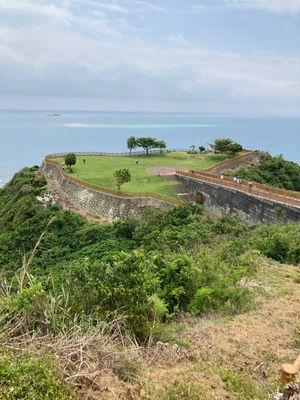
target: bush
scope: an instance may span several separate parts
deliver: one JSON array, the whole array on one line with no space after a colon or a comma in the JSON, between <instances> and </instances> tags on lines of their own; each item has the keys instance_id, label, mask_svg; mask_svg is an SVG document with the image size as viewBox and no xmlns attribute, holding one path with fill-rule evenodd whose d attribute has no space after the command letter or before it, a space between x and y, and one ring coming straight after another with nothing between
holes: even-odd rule
<instances>
[{"instance_id":1,"label":"bush","mask_svg":"<svg viewBox=\"0 0 300 400\"><path fill-rule=\"evenodd\" d=\"M15 356L11 353L7 352L0 352L0 396L1 400L58 400L71 400L76 398L74 392L63 380L61 374L54 365L53 360L47 357L34 358L30 355L24 354L20 356Z\"/></svg>"},{"instance_id":2,"label":"bush","mask_svg":"<svg viewBox=\"0 0 300 400\"><path fill-rule=\"evenodd\" d=\"M300 191L300 167L297 163L285 160L282 156L273 157L269 154L265 154L262 158L262 162L257 166L253 167L249 167L240 169L238 173L241 177L250 181L253 181L277 187L289 190Z\"/></svg>"}]
</instances>

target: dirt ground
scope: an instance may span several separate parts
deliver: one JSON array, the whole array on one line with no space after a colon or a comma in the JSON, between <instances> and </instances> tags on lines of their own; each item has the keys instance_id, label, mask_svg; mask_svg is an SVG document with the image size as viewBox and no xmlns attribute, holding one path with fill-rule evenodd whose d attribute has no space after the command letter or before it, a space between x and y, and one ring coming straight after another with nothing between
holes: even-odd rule
<instances>
[{"instance_id":1,"label":"dirt ground","mask_svg":"<svg viewBox=\"0 0 300 400\"><path fill-rule=\"evenodd\" d=\"M188 169L186 169L178 167L151 167L147 169L147 173L148 172L152 174L164 176L169 175L175 175L177 170L178 171L188 172Z\"/></svg>"}]
</instances>

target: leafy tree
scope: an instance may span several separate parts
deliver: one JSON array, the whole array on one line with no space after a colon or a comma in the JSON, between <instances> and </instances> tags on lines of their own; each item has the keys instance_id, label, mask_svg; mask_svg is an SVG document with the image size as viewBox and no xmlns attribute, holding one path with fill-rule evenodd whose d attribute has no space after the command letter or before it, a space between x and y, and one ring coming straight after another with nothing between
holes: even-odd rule
<instances>
[{"instance_id":1,"label":"leafy tree","mask_svg":"<svg viewBox=\"0 0 300 400\"><path fill-rule=\"evenodd\" d=\"M165 141L157 141L157 146L160 150L161 153L162 151L162 150L166 148L166 144Z\"/></svg>"},{"instance_id":2,"label":"leafy tree","mask_svg":"<svg viewBox=\"0 0 300 400\"><path fill-rule=\"evenodd\" d=\"M127 148L128 148L130 152L130 156L131 155L133 148L134 150L137 146L137 141L135 137L132 136L127 139Z\"/></svg>"},{"instance_id":3,"label":"leafy tree","mask_svg":"<svg viewBox=\"0 0 300 400\"><path fill-rule=\"evenodd\" d=\"M142 147L145 151L148 156L149 152L150 149L159 148L161 149L166 147L166 143L164 141L160 141L154 138L148 137L141 137L136 140L138 147Z\"/></svg>"},{"instance_id":4,"label":"leafy tree","mask_svg":"<svg viewBox=\"0 0 300 400\"><path fill-rule=\"evenodd\" d=\"M115 182L118 188L119 191L122 184L126 183L130 182L131 178L131 175L128 169L119 169L121 170L116 170L113 175L114 175Z\"/></svg>"},{"instance_id":5,"label":"leafy tree","mask_svg":"<svg viewBox=\"0 0 300 400\"><path fill-rule=\"evenodd\" d=\"M230 144L227 149L227 152L231 154L232 155L234 155L242 151L243 149L241 145L237 143L234 142Z\"/></svg>"},{"instance_id":6,"label":"leafy tree","mask_svg":"<svg viewBox=\"0 0 300 400\"><path fill-rule=\"evenodd\" d=\"M205 151L206 150L204 146L199 146L198 148L200 152L201 153Z\"/></svg>"},{"instance_id":7,"label":"leafy tree","mask_svg":"<svg viewBox=\"0 0 300 400\"><path fill-rule=\"evenodd\" d=\"M213 150L217 152L224 153L227 151L229 145L230 146L232 144L232 140L228 138L218 138L220 139L215 139L214 141L210 146Z\"/></svg>"},{"instance_id":8,"label":"leafy tree","mask_svg":"<svg viewBox=\"0 0 300 400\"><path fill-rule=\"evenodd\" d=\"M76 155L73 153L69 153L65 155L64 158L65 165L67 166L70 172L72 172L72 166L76 164Z\"/></svg>"},{"instance_id":9,"label":"leafy tree","mask_svg":"<svg viewBox=\"0 0 300 400\"><path fill-rule=\"evenodd\" d=\"M243 150L242 146L228 138L218 138L220 139L215 139L215 140L210 146L215 152L224 153L235 154L238 152Z\"/></svg>"}]
</instances>

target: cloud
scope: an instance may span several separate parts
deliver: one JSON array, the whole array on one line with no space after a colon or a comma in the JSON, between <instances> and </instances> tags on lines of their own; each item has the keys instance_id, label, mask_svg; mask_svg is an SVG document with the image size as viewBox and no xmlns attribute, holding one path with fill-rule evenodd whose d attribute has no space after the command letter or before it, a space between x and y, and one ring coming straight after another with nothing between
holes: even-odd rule
<instances>
[{"instance_id":1,"label":"cloud","mask_svg":"<svg viewBox=\"0 0 300 400\"><path fill-rule=\"evenodd\" d=\"M17 99L35 98L38 105L43 103L40 98L50 99L48 104L64 104L58 99L64 99L65 104L87 104L91 109L93 103L106 106L114 104L129 104L138 108L143 104L159 108L163 104L180 104L183 110L189 110L193 107L224 107L255 107L259 110L266 106L271 108L283 104L285 109L291 107L300 108L300 57L249 56L227 51L209 51L193 41L189 41L188 36L175 31L156 40L146 38L137 29L131 16L137 13L161 13L165 10L151 2L135 0L102 1L88 0L53 1L33 0L0 0L0 10L11 17L22 13L22 18L18 18L18 24L11 23L11 18L2 18L0 26L0 83L2 99ZM236 5L237 1L226 0L227 7Z\"/></svg>"},{"instance_id":2,"label":"cloud","mask_svg":"<svg viewBox=\"0 0 300 400\"><path fill-rule=\"evenodd\" d=\"M64 8L56 6L54 3L36 2L37 1L24 0L20 1L16 0L0 0L0 11L5 12L13 12L27 14L42 16L46 17L63 22L68 22L72 16L70 12Z\"/></svg>"},{"instance_id":3,"label":"cloud","mask_svg":"<svg viewBox=\"0 0 300 400\"><path fill-rule=\"evenodd\" d=\"M233 8L250 9L258 9L265 10L278 13L296 13L294 14L300 13L300 0L223 0L226 6Z\"/></svg>"}]
</instances>

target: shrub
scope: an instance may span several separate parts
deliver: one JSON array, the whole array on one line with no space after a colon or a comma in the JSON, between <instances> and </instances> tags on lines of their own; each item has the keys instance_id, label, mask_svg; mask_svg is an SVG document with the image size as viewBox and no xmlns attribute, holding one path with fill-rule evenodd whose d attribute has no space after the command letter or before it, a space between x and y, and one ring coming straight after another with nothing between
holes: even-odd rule
<instances>
[{"instance_id":1,"label":"shrub","mask_svg":"<svg viewBox=\"0 0 300 400\"><path fill-rule=\"evenodd\" d=\"M34 358L30 355L13 356L13 354L8 352L0 352L0 398L3 400L55 400L72 400L76 398L74 392L63 380L60 371L55 367L52 359L47 357Z\"/></svg>"}]
</instances>

